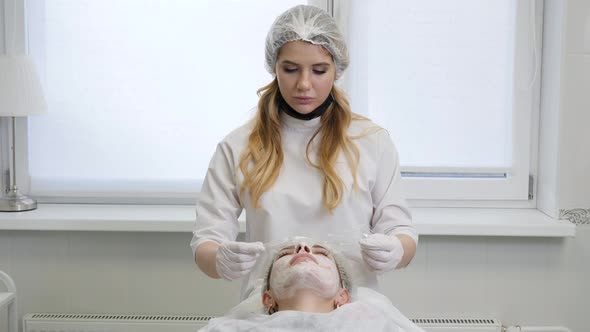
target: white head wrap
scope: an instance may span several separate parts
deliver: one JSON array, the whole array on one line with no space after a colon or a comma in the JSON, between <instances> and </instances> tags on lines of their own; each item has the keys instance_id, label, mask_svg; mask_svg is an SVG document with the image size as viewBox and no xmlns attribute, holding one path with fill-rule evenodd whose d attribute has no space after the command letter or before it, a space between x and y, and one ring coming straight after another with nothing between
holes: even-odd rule
<instances>
[{"instance_id":1,"label":"white head wrap","mask_svg":"<svg viewBox=\"0 0 590 332\"><path fill-rule=\"evenodd\" d=\"M274 22L266 38L265 59L266 69L273 75L278 54L281 47L288 42L299 40L306 41L316 45L321 45L331 54L336 68L336 79L339 79L349 64L349 60L348 53L344 38L341 34L335 21L330 15L321 9L313 6L302 5L298 5L282 13Z\"/></svg>"}]
</instances>

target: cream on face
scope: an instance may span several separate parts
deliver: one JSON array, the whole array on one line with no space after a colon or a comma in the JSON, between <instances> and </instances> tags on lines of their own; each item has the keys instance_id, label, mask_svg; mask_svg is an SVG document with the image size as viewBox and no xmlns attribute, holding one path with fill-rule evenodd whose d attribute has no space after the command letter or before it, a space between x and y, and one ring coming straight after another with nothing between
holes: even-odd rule
<instances>
[{"instance_id":1,"label":"cream on face","mask_svg":"<svg viewBox=\"0 0 590 332\"><path fill-rule=\"evenodd\" d=\"M304 289L312 291L317 295L323 298L330 298L336 295L340 285L339 274L335 262L326 248L317 245L311 246L306 243L302 242L293 246L287 247L279 251L278 259L274 262L270 278L270 287L273 291L278 299L287 299L293 297L296 291Z\"/></svg>"}]
</instances>

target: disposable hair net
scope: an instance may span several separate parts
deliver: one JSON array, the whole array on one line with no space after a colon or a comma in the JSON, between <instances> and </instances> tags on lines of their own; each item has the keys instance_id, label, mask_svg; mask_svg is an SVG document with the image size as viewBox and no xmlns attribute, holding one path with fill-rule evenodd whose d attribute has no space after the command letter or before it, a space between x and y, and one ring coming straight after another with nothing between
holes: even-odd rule
<instances>
[{"instance_id":1,"label":"disposable hair net","mask_svg":"<svg viewBox=\"0 0 590 332\"><path fill-rule=\"evenodd\" d=\"M336 68L336 79L339 79L349 64L349 56L344 38L341 34L336 23L332 17L321 9L313 6L302 5L298 5L282 13L274 22L267 36L265 52L266 68L269 73L274 74L277 57L281 47L288 42L299 40L306 41L316 45L321 45L331 54Z\"/></svg>"}]
</instances>

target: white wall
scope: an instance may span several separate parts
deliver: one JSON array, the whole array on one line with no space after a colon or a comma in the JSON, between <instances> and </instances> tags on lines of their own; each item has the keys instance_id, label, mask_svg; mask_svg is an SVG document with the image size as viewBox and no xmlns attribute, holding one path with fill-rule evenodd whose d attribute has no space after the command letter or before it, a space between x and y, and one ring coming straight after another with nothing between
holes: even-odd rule
<instances>
[{"instance_id":1,"label":"white wall","mask_svg":"<svg viewBox=\"0 0 590 332\"><path fill-rule=\"evenodd\" d=\"M559 174L560 184L559 189L560 209L590 208L590 77L590 2L586 0L569 0L567 4L567 12L564 59L562 82L563 89L562 96L562 106L560 114L560 143Z\"/></svg>"},{"instance_id":2,"label":"white wall","mask_svg":"<svg viewBox=\"0 0 590 332\"><path fill-rule=\"evenodd\" d=\"M19 313L40 312L165 314L193 314L220 315L236 303L239 290L238 284L208 279L192 264L189 243L191 234L173 233L60 232L5 231L0 234L0 267L14 278L19 291ZM506 324L565 325L576 331L587 331L585 313L590 305L590 274L590 227L578 227L578 236L570 239L469 237L423 237L416 258L408 269L381 277L382 291L409 317L437 316L494 317Z\"/></svg>"},{"instance_id":3,"label":"white wall","mask_svg":"<svg viewBox=\"0 0 590 332\"><path fill-rule=\"evenodd\" d=\"M193 314L219 315L237 302L239 287L237 283L209 280L194 266L188 245L191 234L175 233L63 232L19 231L1 231L0 236L0 269L12 275L19 289L19 313L36 312ZM460 237L422 236L416 258L408 269L382 276L382 289L407 316L478 316L499 318L504 324L539 325L564 325L577 332L587 331L587 313L590 301L590 224L578 225L576 237L564 239L530 238ZM590 2L583 0L569 0L565 12L566 32L564 36L565 49L555 79L560 92L555 103L558 125L551 140L559 154L545 155L545 159L556 158L555 167L545 168L552 180L538 185L554 190L545 193L554 209L590 208L590 129ZM558 7L561 1L547 0L548 6Z\"/></svg>"},{"instance_id":4,"label":"white wall","mask_svg":"<svg viewBox=\"0 0 590 332\"><path fill-rule=\"evenodd\" d=\"M543 63L541 99L539 170L538 207L550 216L558 216L560 211L575 209L590 209L590 156L589 152L590 132L587 127L590 120L590 98L588 94L590 90L590 2L582 0L559 1L555 0L546 0L545 5L545 14L543 44Z\"/></svg>"}]
</instances>

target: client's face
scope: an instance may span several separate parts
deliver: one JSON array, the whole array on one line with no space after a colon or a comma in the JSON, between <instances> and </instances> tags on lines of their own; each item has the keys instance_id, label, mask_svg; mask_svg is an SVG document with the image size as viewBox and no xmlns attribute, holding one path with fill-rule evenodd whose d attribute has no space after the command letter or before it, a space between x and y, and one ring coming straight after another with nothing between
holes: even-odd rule
<instances>
[{"instance_id":1,"label":"client's face","mask_svg":"<svg viewBox=\"0 0 590 332\"><path fill-rule=\"evenodd\" d=\"M293 297L297 291L304 290L311 292L322 298L331 298L335 296L340 288L340 276L335 262L330 252L326 247L319 245L312 245L305 242L300 242L293 245L286 246L280 250L274 263L270 274L269 287L278 300Z\"/></svg>"}]
</instances>

